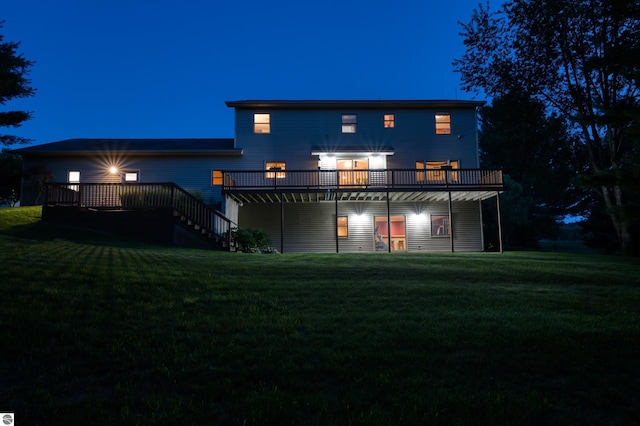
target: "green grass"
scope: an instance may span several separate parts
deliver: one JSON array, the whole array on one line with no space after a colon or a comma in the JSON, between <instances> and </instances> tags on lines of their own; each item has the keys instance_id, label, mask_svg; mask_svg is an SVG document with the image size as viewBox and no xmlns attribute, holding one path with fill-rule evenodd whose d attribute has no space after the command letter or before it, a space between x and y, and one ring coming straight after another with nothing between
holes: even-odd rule
<instances>
[{"instance_id":1,"label":"green grass","mask_svg":"<svg viewBox=\"0 0 640 426\"><path fill-rule=\"evenodd\" d=\"M640 419L640 270L637 259L575 254L529 252L460 254L438 253L259 255L215 252L139 244L98 234L38 223L38 208L0 209L0 287L2 291L0 360L0 399L3 410L15 412L19 424L279 424L324 425L455 424L636 424Z\"/></svg>"}]
</instances>

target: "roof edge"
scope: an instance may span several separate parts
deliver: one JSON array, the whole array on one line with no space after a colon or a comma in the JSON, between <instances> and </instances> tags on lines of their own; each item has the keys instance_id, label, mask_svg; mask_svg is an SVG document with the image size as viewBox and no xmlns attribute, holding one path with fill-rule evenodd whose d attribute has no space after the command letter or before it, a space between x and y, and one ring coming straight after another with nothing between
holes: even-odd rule
<instances>
[{"instance_id":1,"label":"roof edge","mask_svg":"<svg viewBox=\"0 0 640 426\"><path fill-rule=\"evenodd\" d=\"M225 104L230 107L238 109L261 108L280 109L331 109L338 108L369 109L391 108L402 109L445 108L473 108L485 105L487 101L467 100L238 100L236 101L226 101Z\"/></svg>"}]
</instances>

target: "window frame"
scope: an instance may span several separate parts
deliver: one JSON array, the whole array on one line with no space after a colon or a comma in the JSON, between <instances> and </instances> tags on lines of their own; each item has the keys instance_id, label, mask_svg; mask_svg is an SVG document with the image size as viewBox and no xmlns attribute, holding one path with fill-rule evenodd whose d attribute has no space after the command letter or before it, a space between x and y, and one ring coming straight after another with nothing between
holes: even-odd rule
<instances>
[{"instance_id":1,"label":"window frame","mask_svg":"<svg viewBox=\"0 0 640 426\"><path fill-rule=\"evenodd\" d=\"M253 134L270 134L270 119L271 113L263 113L253 112ZM258 120L259 117L263 119L266 118L266 120ZM263 130L258 130L261 128Z\"/></svg>"},{"instance_id":2,"label":"window frame","mask_svg":"<svg viewBox=\"0 0 640 426\"><path fill-rule=\"evenodd\" d=\"M445 170L455 170L459 169L460 161L458 160L418 160L414 163L416 164L416 178L417 182L432 183L444 183L446 174ZM449 175L451 179L449 182L458 182L459 178L459 174L456 172L451 172ZM428 167L437 165L440 167Z\"/></svg>"},{"instance_id":3,"label":"window frame","mask_svg":"<svg viewBox=\"0 0 640 426\"><path fill-rule=\"evenodd\" d=\"M70 183L80 183L81 176L81 172L78 170L68 170L67 177L67 182ZM72 174L73 174L75 178L76 173L77 174L77 178L72 179Z\"/></svg>"},{"instance_id":4,"label":"window frame","mask_svg":"<svg viewBox=\"0 0 640 426\"><path fill-rule=\"evenodd\" d=\"M211 181L212 186L220 186L224 185L224 178L223 174L221 170L212 170L211 175Z\"/></svg>"},{"instance_id":5,"label":"window frame","mask_svg":"<svg viewBox=\"0 0 640 426\"><path fill-rule=\"evenodd\" d=\"M126 170L122 171L122 181L126 183L138 183L140 178L140 174L138 170ZM132 175L130 174L135 174L135 180L132 180L128 179L129 175Z\"/></svg>"},{"instance_id":6,"label":"window frame","mask_svg":"<svg viewBox=\"0 0 640 426\"><path fill-rule=\"evenodd\" d=\"M430 226L431 238L451 238L451 223L450 218L448 214L432 214L430 217ZM441 224L437 225L433 221L441 221ZM442 229L443 233L440 233L440 229ZM437 228L434 228L435 225Z\"/></svg>"},{"instance_id":7,"label":"window frame","mask_svg":"<svg viewBox=\"0 0 640 426\"><path fill-rule=\"evenodd\" d=\"M67 175L67 184L68 182L67 188L73 191L79 191L79 186L81 178L81 172L78 170L68 170ZM72 179L72 178L72 173L74 177L74 179ZM77 173L77 180L75 177Z\"/></svg>"},{"instance_id":8,"label":"window frame","mask_svg":"<svg viewBox=\"0 0 640 426\"><path fill-rule=\"evenodd\" d=\"M389 114L383 114L383 127L388 129L395 128L395 115L396 114L393 113Z\"/></svg>"},{"instance_id":9,"label":"window frame","mask_svg":"<svg viewBox=\"0 0 640 426\"><path fill-rule=\"evenodd\" d=\"M347 238L349 237L348 226L348 216L346 215L339 215L341 216L337 216L336 225L336 233L339 238ZM343 225L340 224L341 220L343 219L344 223ZM341 235L341 230L343 230L343 232Z\"/></svg>"},{"instance_id":10,"label":"window frame","mask_svg":"<svg viewBox=\"0 0 640 426\"><path fill-rule=\"evenodd\" d=\"M286 161L265 161L265 179L282 179L286 178Z\"/></svg>"},{"instance_id":11,"label":"window frame","mask_svg":"<svg viewBox=\"0 0 640 426\"><path fill-rule=\"evenodd\" d=\"M357 133L357 114L350 114L342 113L341 129L343 134L353 134Z\"/></svg>"},{"instance_id":12,"label":"window frame","mask_svg":"<svg viewBox=\"0 0 640 426\"><path fill-rule=\"evenodd\" d=\"M451 112L437 112L434 114L435 134L438 135L452 135ZM449 119L444 120L442 119L446 117Z\"/></svg>"}]
</instances>

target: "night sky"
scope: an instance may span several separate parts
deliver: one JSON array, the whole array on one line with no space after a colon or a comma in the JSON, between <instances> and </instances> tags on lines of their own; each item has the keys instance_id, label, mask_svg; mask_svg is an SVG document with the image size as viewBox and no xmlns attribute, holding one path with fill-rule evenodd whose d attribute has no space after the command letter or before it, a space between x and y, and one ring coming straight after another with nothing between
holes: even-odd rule
<instances>
[{"instance_id":1,"label":"night sky","mask_svg":"<svg viewBox=\"0 0 640 426\"><path fill-rule=\"evenodd\" d=\"M429 1L425 0L380 1L376 0L271 1L139 0L15 0L3 2L0 13L5 41L21 41L19 52L36 63L30 73L36 96L7 103L3 108L33 111L35 117L18 129L2 128L2 132L31 138L37 144L72 138L164 138L233 137L233 110L225 106L225 100L268 99L353 99L374 100L405 99L472 99L472 95L460 90L459 74L453 72L452 61L465 51L458 21L467 22L480 0Z\"/></svg>"}]
</instances>

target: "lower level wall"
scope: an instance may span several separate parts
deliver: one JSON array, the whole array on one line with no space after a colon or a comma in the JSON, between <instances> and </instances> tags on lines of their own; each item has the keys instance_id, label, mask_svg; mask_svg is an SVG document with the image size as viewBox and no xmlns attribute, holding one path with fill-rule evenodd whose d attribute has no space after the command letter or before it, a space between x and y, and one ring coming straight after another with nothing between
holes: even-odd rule
<instances>
[{"instance_id":1,"label":"lower level wall","mask_svg":"<svg viewBox=\"0 0 640 426\"><path fill-rule=\"evenodd\" d=\"M146 211L111 210L91 210L77 207L43 206L42 217L44 221L66 226L71 226L95 230L129 237L151 242L171 243L174 239L174 221L171 209L158 209Z\"/></svg>"},{"instance_id":2,"label":"lower level wall","mask_svg":"<svg viewBox=\"0 0 640 426\"><path fill-rule=\"evenodd\" d=\"M273 246L287 253L302 252L367 252L380 251L382 246L377 243L374 217L387 217L387 202L339 202L337 216L346 216L348 236L336 238L336 202L319 202L317 203L298 203L246 204L238 209L238 227L265 229L270 235ZM389 209L390 216L404 224L404 230L396 231L399 236L391 239L392 251L451 251L451 235L438 235L437 227L433 226L432 221L436 216L448 216L448 202L435 202L431 203L391 202ZM453 236L453 251L483 251L483 243L480 202L453 202L451 224ZM388 251L389 241L384 238L385 245L382 251Z\"/></svg>"}]
</instances>

